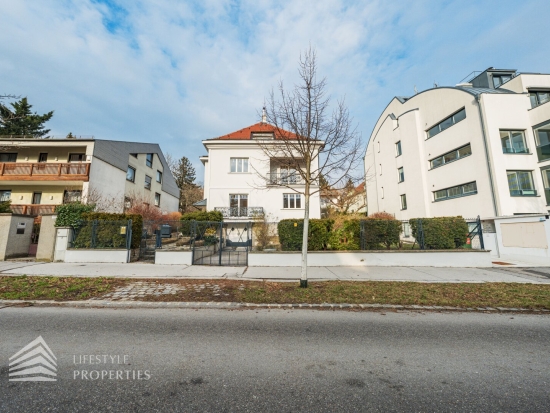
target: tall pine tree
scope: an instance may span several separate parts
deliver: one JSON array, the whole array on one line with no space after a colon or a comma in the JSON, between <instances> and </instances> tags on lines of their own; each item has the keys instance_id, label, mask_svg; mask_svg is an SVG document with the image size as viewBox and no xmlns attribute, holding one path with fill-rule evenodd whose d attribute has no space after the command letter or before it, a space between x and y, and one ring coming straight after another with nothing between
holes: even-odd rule
<instances>
[{"instance_id":1,"label":"tall pine tree","mask_svg":"<svg viewBox=\"0 0 550 413\"><path fill-rule=\"evenodd\" d=\"M38 138L46 137L50 130L45 128L44 124L52 118L54 111L41 115L31 112L32 105L28 103L27 98L22 98L21 100L10 103L12 109L0 103L0 135L21 135L32 136Z\"/></svg>"}]
</instances>

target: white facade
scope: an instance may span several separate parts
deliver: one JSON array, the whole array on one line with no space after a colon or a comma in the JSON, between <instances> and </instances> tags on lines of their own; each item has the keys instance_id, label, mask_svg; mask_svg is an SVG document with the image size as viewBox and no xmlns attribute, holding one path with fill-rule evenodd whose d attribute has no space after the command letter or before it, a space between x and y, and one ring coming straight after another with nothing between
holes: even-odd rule
<instances>
[{"instance_id":1,"label":"white facade","mask_svg":"<svg viewBox=\"0 0 550 413\"><path fill-rule=\"evenodd\" d=\"M531 213L547 213L550 208L550 131L550 104L543 93L550 90L550 75L534 74L517 74L513 71L489 69L472 80L473 85L488 87L474 87L470 84L430 89L408 98L394 98L382 113L371 135L365 156L365 171L367 186L368 214L383 211L395 214L397 219L406 220L417 217L462 216L470 218L478 216L502 216ZM491 80L500 76L507 76L503 85ZM541 101L530 103L538 92Z\"/></svg>"},{"instance_id":2,"label":"white facade","mask_svg":"<svg viewBox=\"0 0 550 413\"><path fill-rule=\"evenodd\" d=\"M31 215L40 215L54 212L55 206L63 203L78 201L96 203L105 210L113 212L123 212L126 199L131 198L157 206L163 211L168 212L177 211L179 204L179 191L158 145L145 143L83 139L11 139L1 139L2 151L0 155L0 200L10 200L13 212Z\"/></svg>"},{"instance_id":3,"label":"white facade","mask_svg":"<svg viewBox=\"0 0 550 413\"><path fill-rule=\"evenodd\" d=\"M257 124L223 137L202 141L209 154L200 158L204 165L204 195L207 211L218 210L224 214L224 222L247 222L253 220L254 215L263 214L270 222L277 222L283 219L304 219L305 197L298 192L304 192L304 186L296 175L296 185L285 176L284 159L270 159L264 152L258 142L250 138L255 131L264 132L270 125ZM320 218L320 199L318 192L310 197L310 218ZM283 175L289 184L285 187L269 184L277 182ZM317 169L316 163L312 169ZM313 190L318 190L316 185Z\"/></svg>"}]
</instances>

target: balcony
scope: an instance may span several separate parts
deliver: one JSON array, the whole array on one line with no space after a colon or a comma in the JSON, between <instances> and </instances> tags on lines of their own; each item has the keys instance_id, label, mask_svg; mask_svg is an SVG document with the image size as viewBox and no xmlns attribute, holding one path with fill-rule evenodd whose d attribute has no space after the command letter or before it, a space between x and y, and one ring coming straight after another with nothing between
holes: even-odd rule
<instances>
[{"instance_id":1,"label":"balcony","mask_svg":"<svg viewBox=\"0 0 550 413\"><path fill-rule=\"evenodd\" d=\"M89 177L89 173L90 163L13 163L0 163L0 181L9 181L13 180L24 181L88 181Z\"/></svg>"},{"instance_id":2,"label":"balcony","mask_svg":"<svg viewBox=\"0 0 550 413\"><path fill-rule=\"evenodd\" d=\"M10 206L12 213L16 214L36 216L46 214L50 214L55 212L56 205L37 204L17 205L12 204Z\"/></svg>"},{"instance_id":3,"label":"balcony","mask_svg":"<svg viewBox=\"0 0 550 413\"><path fill-rule=\"evenodd\" d=\"M222 213L224 219L227 218L255 218L264 214L263 207L215 207L214 210Z\"/></svg>"},{"instance_id":4,"label":"balcony","mask_svg":"<svg viewBox=\"0 0 550 413\"><path fill-rule=\"evenodd\" d=\"M547 144L539 146L536 149L539 162L540 161L544 161L550 159L550 143Z\"/></svg>"},{"instance_id":5,"label":"balcony","mask_svg":"<svg viewBox=\"0 0 550 413\"><path fill-rule=\"evenodd\" d=\"M303 180L300 174L296 173L268 173L266 179L267 185L303 185Z\"/></svg>"}]
</instances>

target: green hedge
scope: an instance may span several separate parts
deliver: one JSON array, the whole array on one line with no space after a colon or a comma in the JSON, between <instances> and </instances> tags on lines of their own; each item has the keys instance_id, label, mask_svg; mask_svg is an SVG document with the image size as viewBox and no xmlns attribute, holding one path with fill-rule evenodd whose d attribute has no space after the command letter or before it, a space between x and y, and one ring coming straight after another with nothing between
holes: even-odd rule
<instances>
[{"instance_id":1,"label":"green hedge","mask_svg":"<svg viewBox=\"0 0 550 413\"><path fill-rule=\"evenodd\" d=\"M389 249L393 245L399 245L399 238L401 231L401 222L396 220L371 219L363 220L365 233L365 246L367 250ZM334 250L361 250L361 220L355 219L345 221L340 229L336 230L331 233L330 244L330 248Z\"/></svg>"},{"instance_id":2,"label":"green hedge","mask_svg":"<svg viewBox=\"0 0 550 413\"><path fill-rule=\"evenodd\" d=\"M422 227L424 235L424 244L426 249L449 249L460 248L465 244L468 233L468 225L464 219L460 217L443 217L433 218L411 219L410 222L413 237L420 243L418 231L418 226L419 220L422 221Z\"/></svg>"},{"instance_id":3,"label":"green hedge","mask_svg":"<svg viewBox=\"0 0 550 413\"><path fill-rule=\"evenodd\" d=\"M131 248L135 249L140 247L143 225L143 219L141 215L137 214L125 214L94 212L90 212L82 214L82 219L86 221L100 220L105 221L123 221L132 220L132 235Z\"/></svg>"},{"instance_id":4,"label":"green hedge","mask_svg":"<svg viewBox=\"0 0 550 413\"><path fill-rule=\"evenodd\" d=\"M180 219L183 221L191 221L189 220L204 221L219 222L223 221L223 214L218 211L194 211L196 212L191 212L183 214Z\"/></svg>"},{"instance_id":5,"label":"green hedge","mask_svg":"<svg viewBox=\"0 0 550 413\"><path fill-rule=\"evenodd\" d=\"M91 212L95 209L95 205L91 204L69 203L67 204L63 204L56 207L55 211L57 215L55 226L61 227L66 226L74 226L78 225L82 219L82 214Z\"/></svg>"},{"instance_id":6,"label":"green hedge","mask_svg":"<svg viewBox=\"0 0 550 413\"><path fill-rule=\"evenodd\" d=\"M94 248L111 248L122 249L126 248L126 236L120 233L121 226L124 226L127 221L101 221L88 220L84 221L81 221L83 225L75 227L76 236L73 242L73 248L92 248L92 234L95 221L96 223Z\"/></svg>"},{"instance_id":7,"label":"green hedge","mask_svg":"<svg viewBox=\"0 0 550 413\"><path fill-rule=\"evenodd\" d=\"M283 251L301 251L302 247L303 231L303 220L281 220L278 224L279 241ZM308 231L308 251L319 251L328 249L328 247L333 221L325 219L310 219Z\"/></svg>"}]
</instances>

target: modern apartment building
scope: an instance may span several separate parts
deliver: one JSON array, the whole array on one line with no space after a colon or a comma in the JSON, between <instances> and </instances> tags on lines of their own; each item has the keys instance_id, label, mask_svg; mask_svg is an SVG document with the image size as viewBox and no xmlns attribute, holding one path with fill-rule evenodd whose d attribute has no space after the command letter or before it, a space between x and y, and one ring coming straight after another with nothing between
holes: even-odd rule
<instances>
[{"instance_id":1,"label":"modern apartment building","mask_svg":"<svg viewBox=\"0 0 550 413\"><path fill-rule=\"evenodd\" d=\"M548 213L550 207L550 75L490 68L480 73L474 73L467 82L451 87L438 87L421 92L409 97L395 97L388 105L377 122L370 138L365 155L368 213L383 211L394 213L397 219L443 216L487 217L534 213Z\"/></svg>"},{"instance_id":2,"label":"modern apartment building","mask_svg":"<svg viewBox=\"0 0 550 413\"><path fill-rule=\"evenodd\" d=\"M226 135L202 141L207 151L207 155L200 158L204 166L204 202L207 210L219 210L224 216L224 222L232 223L235 227L244 225L259 215L264 215L270 220L275 222L283 219L304 218L304 197L298 192L303 191L304 184L299 173L288 165L288 160L282 157L270 158L262 148L262 144L273 141L273 145L277 146L276 128L264 121ZM320 199L318 192L310 197L310 218L320 218Z\"/></svg>"},{"instance_id":3,"label":"modern apartment building","mask_svg":"<svg viewBox=\"0 0 550 413\"><path fill-rule=\"evenodd\" d=\"M40 215L53 212L56 205L75 201L103 203L111 212L122 212L129 202L135 201L149 203L169 212L178 210L179 191L158 144L88 139L44 139L8 137L1 137L0 142L0 200L11 200L11 207L14 212L23 214Z\"/></svg>"}]
</instances>

